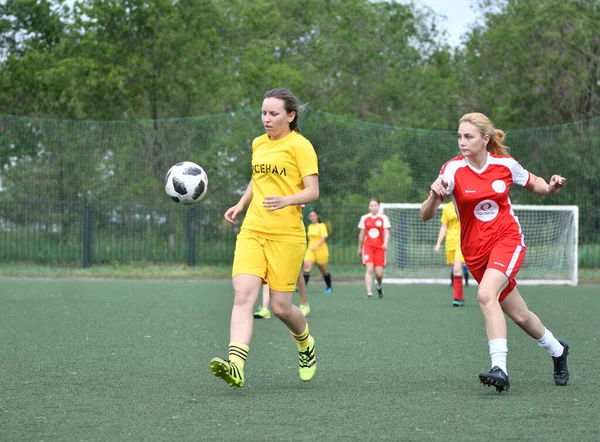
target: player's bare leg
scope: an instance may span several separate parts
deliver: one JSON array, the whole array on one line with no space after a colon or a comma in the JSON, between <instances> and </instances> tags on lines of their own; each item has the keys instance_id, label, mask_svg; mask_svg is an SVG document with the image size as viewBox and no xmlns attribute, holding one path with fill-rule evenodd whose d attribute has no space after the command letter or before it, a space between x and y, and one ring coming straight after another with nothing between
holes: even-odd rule
<instances>
[{"instance_id":1,"label":"player's bare leg","mask_svg":"<svg viewBox=\"0 0 600 442\"><path fill-rule=\"evenodd\" d=\"M314 377L316 370L316 363L315 342L314 338L310 335L307 322L304 315L300 309L292 303L292 292L282 292L271 290L271 305L273 313L288 327L298 346L299 362L299 374L302 381L309 381Z\"/></svg>"},{"instance_id":2,"label":"player's bare leg","mask_svg":"<svg viewBox=\"0 0 600 442\"><path fill-rule=\"evenodd\" d=\"M332 285L331 276L328 270L327 264L323 264L317 263L317 264L326 284L326 288L324 292L325 294L329 294L332 293Z\"/></svg>"},{"instance_id":3,"label":"player's bare leg","mask_svg":"<svg viewBox=\"0 0 600 442\"><path fill-rule=\"evenodd\" d=\"M268 284L263 284L262 289L262 304L253 315L255 319L256 318L270 319L270 313L269 307L270 301L270 290Z\"/></svg>"},{"instance_id":4,"label":"player's bare leg","mask_svg":"<svg viewBox=\"0 0 600 442\"><path fill-rule=\"evenodd\" d=\"M481 309L484 316L492 367L489 372L483 372L479 374L480 382L486 385L495 387L498 392L509 391L510 384L507 372L507 355L508 351L507 342L507 331L506 322L503 311L498 299L501 292L508 284L508 277L498 270L492 269L487 269L480 283L478 291L478 300Z\"/></svg>"},{"instance_id":5,"label":"player's bare leg","mask_svg":"<svg viewBox=\"0 0 600 442\"><path fill-rule=\"evenodd\" d=\"M365 268L365 284L367 292L367 299L372 299L373 295L372 294L373 276L374 264L372 263L366 263Z\"/></svg>"},{"instance_id":6,"label":"player's bare leg","mask_svg":"<svg viewBox=\"0 0 600 442\"><path fill-rule=\"evenodd\" d=\"M230 341L250 345L252 337L253 323L253 308L257 301L262 284L262 279L255 275L243 274L233 276L234 300L231 317L230 330Z\"/></svg>"},{"instance_id":7,"label":"player's bare leg","mask_svg":"<svg viewBox=\"0 0 600 442\"><path fill-rule=\"evenodd\" d=\"M306 326L306 321L304 316L300 310L292 301L293 292L281 292L271 289L271 307L272 311L290 330L293 334L299 334L303 332Z\"/></svg>"},{"instance_id":8,"label":"player's bare leg","mask_svg":"<svg viewBox=\"0 0 600 442\"><path fill-rule=\"evenodd\" d=\"M528 307L517 288L516 288L500 303L503 310L514 322L530 336L537 341L538 345L546 349L549 353L553 360L554 367L553 374L556 385L562 386L567 384L569 379L569 373L567 365L567 359L569 347L566 343L555 338L553 334L546 328L538 317L528 309Z\"/></svg>"},{"instance_id":9,"label":"player's bare leg","mask_svg":"<svg viewBox=\"0 0 600 442\"><path fill-rule=\"evenodd\" d=\"M382 286L383 276L383 267L379 266L378 266L374 268L375 274L376 285L376 289L378 293L379 298L383 298L383 290Z\"/></svg>"},{"instance_id":10,"label":"player's bare leg","mask_svg":"<svg viewBox=\"0 0 600 442\"><path fill-rule=\"evenodd\" d=\"M299 275L297 282L297 290L299 294L300 298L300 303L299 307L301 311L306 318L310 312L310 307L308 303L307 296L307 288L302 274Z\"/></svg>"},{"instance_id":11,"label":"player's bare leg","mask_svg":"<svg viewBox=\"0 0 600 442\"><path fill-rule=\"evenodd\" d=\"M524 331L533 338L537 340L543 336L545 329L540 319L532 312L528 308L524 300L516 287L503 301L501 305L502 310Z\"/></svg>"},{"instance_id":12,"label":"player's bare leg","mask_svg":"<svg viewBox=\"0 0 600 442\"><path fill-rule=\"evenodd\" d=\"M310 273L315 262L311 261L304 261L303 266L303 276L305 283L306 287L307 286L310 278Z\"/></svg>"},{"instance_id":13,"label":"player's bare leg","mask_svg":"<svg viewBox=\"0 0 600 442\"><path fill-rule=\"evenodd\" d=\"M263 279L254 275L240 274L233 277L234 297L234 304L232 310L230 326L230 339L228 355L228 359L213 358L210 365L212 373L234 388L238 388L244 386L244 365L247 357L252 336L253 322L252 310L258 298Z\"/></svg>"}]
</instances>

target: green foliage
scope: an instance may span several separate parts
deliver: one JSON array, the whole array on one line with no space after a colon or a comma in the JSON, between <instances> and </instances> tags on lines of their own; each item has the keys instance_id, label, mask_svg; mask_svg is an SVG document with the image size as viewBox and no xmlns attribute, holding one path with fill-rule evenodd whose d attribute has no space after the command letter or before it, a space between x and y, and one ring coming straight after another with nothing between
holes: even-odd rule
<instances>
[{"instance_id":1,"label":"green foliage","mask_svg":"<svg viewBox=\"0 0 600 442\"><path fill-rule=\"evenodd\" d=\"M62 1L8 1L0 6L0 48L0 113L102 120L177 118L234 111L259 106L264 91L278 85L287 86L322 111L396 126L452 130L461 114L475 109L491 115L501 128L535 127L590 118L600 114L600 86L596 78L600 63L600 10L598 1L552 0L541 2L530 0L478 1L481 18L464 37L464 45L454 50L445 43L433 11L391 1L345 0L253 0L189 0L174 2L167 0L77 0L70 6Z\"/></svg>"},{"instance_id":2,"label":"green foliage","mask_svg":"<svg viewBox=\"0 0 600 442\"><path fill-rule=\"evenodd\" d=\"M412 201L413 183L410 167L407 163L401 160L399 154L393 154L388 158L381 162L379 170L372 170L370 176L365 185L365 187L369 195L376 195L379 200L384 201Z\"/></svg>"},{"instance_id":3,"label":"green foliage","mask_svg":"<svg viewBox=\"0 0 600 442\"><path fill-rule=\"evenodd\" d=\"M0 112L82 119L155 119L221 113L259 105L265 90L282 84L297 92L301 98L326 111L390 124L419 125L447 128L448 118L442 111L456 110L454 83L446 73L452 71L448 50L438 43L438 32L428 15L418 12L413 6L393 2L297 0L224 1L192 0L177 2L165 0L140 1L78 0L71 8L50 8L51 3L44 0L34 9L25 2L13 2L10 9L17 16L33 16L30 21L9 22L13 34L42 22L55 23L46 30L44 51L40 51L42 38L25 41L18 51L15 44L8 46L7 57L0 65L4 88L0 88Z\"/></svg>"},{"instance_id":4,"label":"green foliage","mask_svg":"<svg viewBox=\"0 0 600 442\"><path fill-rule=\"evenodd\" d=\"M584 120L600 114L600 84L597 79L600 66L600 5L599 1L557 0L538 1L528 0L506 0L501 2L482 1L480 6L485 18L468 34L465 55L465 74L463 80L471 95L466 97L468 106L493 116L498 126L511 128L534 127L570 121Z\"/></svg>"}]
</instances>

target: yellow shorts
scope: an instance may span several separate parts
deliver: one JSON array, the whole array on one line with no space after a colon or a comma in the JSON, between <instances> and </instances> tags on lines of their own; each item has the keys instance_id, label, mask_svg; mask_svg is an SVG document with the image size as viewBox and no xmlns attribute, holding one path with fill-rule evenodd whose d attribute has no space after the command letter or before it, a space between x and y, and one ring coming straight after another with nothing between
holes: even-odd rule
<instances>
[{"instance_id":1,"label":"yellow shorts","mask_svg":"<svg viewBox=\"0 0 600 442\"><path fill-rule=\"evenodd\" d=\"M464 265L465 261L460 248L456 248L458 249L446 249L446 260L447 264L451 264L452 266L456 260L460 260Z\"/></svg>"},{"instance_id":2,"label":"yellow shorts","mask_svg":"<svg viewBox=\"0 0 600 442\"><path fill-rule=\"evenodd\" d=\"M318 247L316 251L313 251L310 246L306 250L305 256L304 257L304 261L315 262L318 264L327 264L329 256L327 244L323 244Z\"/></svg>"},{"instance_id":3,"label":"yellow shorts","mask_svg":"<svg viewBox=\"0 0 600 442\"><path fill-rule=\"evenodd\" d=\"M306 249L306 245L298 242L278 241L262 238L247 230L242 230L237 236L232 272L232 276L240 274L248 274L255 275L263 279L272 290L283 292L294 292Z\"/></svg>"}]
</instances>

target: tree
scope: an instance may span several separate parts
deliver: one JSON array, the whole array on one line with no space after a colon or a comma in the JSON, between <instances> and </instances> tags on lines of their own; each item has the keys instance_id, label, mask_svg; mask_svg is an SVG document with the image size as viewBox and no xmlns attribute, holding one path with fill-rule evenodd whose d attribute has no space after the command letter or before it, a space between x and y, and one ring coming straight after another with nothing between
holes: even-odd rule
<instances>
[{"instance_id":1,"label":"tree","mask_svg":"<svg viewBox=\"0 0 600 442\"><path fill-rule=\"evenodd\" d=\"M463 94L463 105L465 109L482 111L492 116L498 126L511 128L534 127L588 119L600 114L600 2L596 0L585 1L573 0L514 0L494 1L484 0L479 2L484 19L481 25L476 26L468 35L464 57L466 68L461 80L469 94Z\"/></svg>"},{"instance_id":2,"label":"tree","mask_svg":"<svg viewBox=\"0 0 600 442\"><path fill-rule=\"evenodd\" d=\"M67 37L67 25L66 21L68 10L63 1L52 2L47 0L9 0L0 4L0 108L4 113L34 115L46 115L46 109L50 107L62 85L54 83L47 73L55 68L59 60L56 56L62 43Z\"/></svg>"},{"instance_id":3,"label":"tree","mask_svg":"<svg viewBox=\"0 0 600 442\"><path fill-rule=\"evenodd\" d=\"M438 41L440 35L430 14L417 11L414 6L389 1L347 0L258 0L250 2L243 0L77 0L72 7L53 8L47 0L11 3L13 15L24 19L3 22L5 39L36 28L41 30L19 46L15 43L0 67L4 88L0 88L0 112L77 119L111 120L175 118L229 112L259 106L265 91L276 86L286 86L316 107L329 112L383 123L440 128L447 128L446 111L456 108L456 83L451 80L453 70L448 48Z\"/></svg>"},{"instance_id":4,"label":"tree","mask_svg":"<svg viewBox=\"0 0 600 442\"><path fill-rule=\"evenodd\" d=\"M371 175L365 186L370 195L376 196L380 201L387 202L404 202L411 201L414 193L410 166L406 162L402 161L398 154L394 154L380 163L378 170L372 170Z\"/></svg>"}]
</instances>

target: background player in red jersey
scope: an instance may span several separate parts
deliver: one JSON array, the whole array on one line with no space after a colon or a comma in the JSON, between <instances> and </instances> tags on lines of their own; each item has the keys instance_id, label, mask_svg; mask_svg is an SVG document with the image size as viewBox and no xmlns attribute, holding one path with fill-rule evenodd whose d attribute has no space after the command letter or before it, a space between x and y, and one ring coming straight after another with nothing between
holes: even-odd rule
<instances>
[{"instance_id":1,"label":"background player in red jersey","mask_svg":"<svg viewBox=\"0 0 600 442\"><path fill-rule=\"evenodd\" d=\"M509 156L507 147L501 144L505 137L504 132L495 128L487 117L480 113L471 113L463 116L459 121L458 144L461 154L444 164L437 179L433 182L428 199L421 205L421 218L426 221L432 218L441 202L450 194L454 198L461 225L461 249L470 272L479 284L478 300L485 319L492 370L478 374L482 384L495 386L498 392L508 391L510 385L507 373L507 328L504 313L549 352L554 362L554 380L557 385L566 385L569 378L567 366L568 345L564 342L557 340L534 313L530 311L516 287L515 277L521 266L525 255L525 243L518 220L513 211L508 193L510 185L514 183L524 187L532 193L546 195L559 193L566 179L559 175L553 175L549 183L524 169L516 160Z\"/></svg>"},{"instance_id":2,"label":"background player in red jersey","mask_svg":"<svg viewBox=\"0 0 600 442\"><path fill-rule=\"evenodd\" d=\"M385 214L379 213L380 202L374 198L369 201L369 213L361 217L358 227L360 230L358 242L358 254L362 256L362 262L366 269L365 277L365 281L367 293L367 299L372 299L373 270L375 270L376 287L379 298L383 297L382 279L386 261L386 252L389 242L391 225L388 217Z\"/></svg>"}]
</instances>

